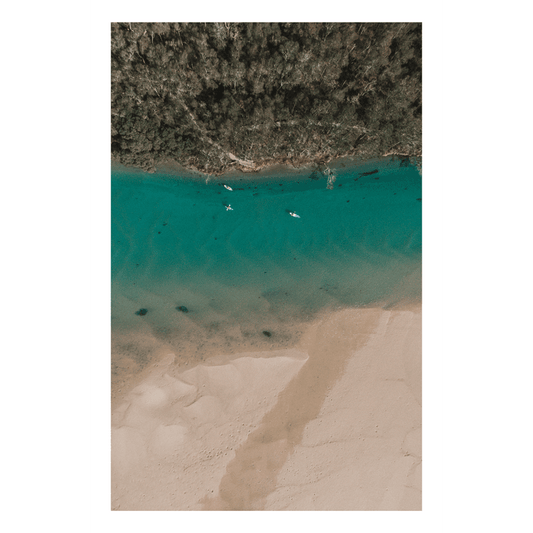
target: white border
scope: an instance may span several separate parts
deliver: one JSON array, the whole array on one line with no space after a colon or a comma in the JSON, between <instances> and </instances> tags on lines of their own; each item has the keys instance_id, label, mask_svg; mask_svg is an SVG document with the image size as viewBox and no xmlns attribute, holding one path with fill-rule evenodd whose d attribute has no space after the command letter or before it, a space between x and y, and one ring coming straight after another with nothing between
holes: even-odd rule
<instances>
[{"instance_id":1,"label":"white border","mask_svg":"<svg viewBox=\"0 0 533 533\"><path fill-rule=\"evenodd\" d=\"M423 1L392 2L327 3L327 9L306 4L268 1L267 9L261 11L250 2L246 4L205 1L195 7L179 2L156 2L93 0L88 8L88 133L89 155L88 194L89 216L88 244L89 296L89 388L88 523L90 533L158 531L162 532L188 526L194 529L229 527L234 531L249 528L259 531L277 529L334 531L339 527L359 528L365 532L386 531L420 533L444 531L445 515L445 415L444 354L445 292L445 202L445 4ZM248 512L110 512L110 505L110 332L110 170L109 149L110 127L110 22L177 21L196 22L230 21L241 22L301 21L306 22L423 22L423 32L423 355L423 510L418 512L271 512L258 515Z\"/></svg>"}]
</instances>

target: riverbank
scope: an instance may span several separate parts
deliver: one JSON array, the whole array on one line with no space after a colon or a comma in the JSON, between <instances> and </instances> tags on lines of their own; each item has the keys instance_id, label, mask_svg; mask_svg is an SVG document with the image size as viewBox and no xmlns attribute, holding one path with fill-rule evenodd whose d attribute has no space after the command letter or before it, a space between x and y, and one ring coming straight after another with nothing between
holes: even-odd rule
<instances>
[{"instance_id":1,"label":"riverbank","mask_svg":"<svg viewBox=\"0 0 533 533\"><path fill-rule=\"evenodd\" d=\"M207 174L193 167L187 167L175 161L167 160L156 165L156 172L160 174L173 175L180 178L199 179L207 180L212 179L216 180L233 179L257 180L266 179L278 176L300 178L310 177L312 179L323 178L327 179L327 168L334 172L340 169L350 168L354 171L364 172L377 166L392 165L396 164L404 166L411 165L416 166L420 174L422 170L422 157L392 152L379 158L373 157L364 159L353 156L347 156L338 158L300 161L298 165L292 164L284 158L276 161L269 161L265 163L257 164L252 167L236 164L229 165L219 172ZM116 161L112 160L111 168L113 172L150 175L150 173L138 168L127 167Z\"/></svg>"}]
</instances>

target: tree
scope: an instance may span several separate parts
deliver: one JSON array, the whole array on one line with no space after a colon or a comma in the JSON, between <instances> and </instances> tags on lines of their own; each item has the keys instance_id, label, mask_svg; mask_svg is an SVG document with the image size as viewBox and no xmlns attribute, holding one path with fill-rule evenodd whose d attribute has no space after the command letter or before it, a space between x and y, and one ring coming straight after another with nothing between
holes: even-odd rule
<instances>
[{"instance_id":1,"label":"tree","mask_svg":"<svg viewBox=\"0 0 533 533\"><path fill-rule=\"evenodd\" d=\"M153 170L159 161L170 159L215 173L223 172L231 160L222 155L241 146L251 160L266 163L290 158L300 164L348 154L374 158L392 150L421 155L421 24L279 24L112 23L111 31L112 158Z\"/></svg>"}]
</instances>

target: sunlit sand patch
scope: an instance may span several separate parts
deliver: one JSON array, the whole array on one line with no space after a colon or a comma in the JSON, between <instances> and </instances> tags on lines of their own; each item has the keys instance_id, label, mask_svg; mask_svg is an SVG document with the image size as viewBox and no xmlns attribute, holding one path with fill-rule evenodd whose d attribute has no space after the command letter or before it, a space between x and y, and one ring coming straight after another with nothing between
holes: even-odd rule
<instances>
[{"instance_id":1,"label":"sunlit sand patch","mask_svg":"<svg viewBox=\"0 0 533 533\"><path fill-rule=\"evenodd\" d=\"M329 390L341 376L351 351L362 347L377 324L382 312L379 308L360 310L347 310L334 313L310 326L300 345L309 355L309 360L299 373L280 394L275 407L266 414L257 430L252 433L246 443L238 450L235 458L229 465L220 486L219 496L203 500L206 509L245 510L263 509L268 494L275 490L279 470L301 440L306 425L317 416Z\"/></svg>"},{"instance_id":2,"label":"sunlit sand patch","mask_svg":"<svg viewBox=\"0 0 533 533\"><path fill-rule=\"evenodd\" d=\"M269 494L263 508L269 510L421 510L421 317L420 306L410 305L407 310L382 311L378 326L370 336L365 346L352 352L342 377L327 394L319 413L306 427L300 443L296 446L278 474L276 489Z\"/></svg>"},{"instance_id":3,"label":"sunlit sand patch","mask_svg":"<svg viewBox=\"0 0 533 533\"><path fill-rule=\"evenodd\" d=\"M185 371L178 369L173 354L153 368L143 381L128 394L124 403L115 410L113 420L112 453L113 509L201 509L200 499L208 494L216 494L226 466L234 455L234 450L246 441L249 433L257 427L265 413L275 405L277 396L308 359L305 353L293 349L264 354L241 354L229 363L216 365L202 364Z\"/></svg>"}]
</instances>

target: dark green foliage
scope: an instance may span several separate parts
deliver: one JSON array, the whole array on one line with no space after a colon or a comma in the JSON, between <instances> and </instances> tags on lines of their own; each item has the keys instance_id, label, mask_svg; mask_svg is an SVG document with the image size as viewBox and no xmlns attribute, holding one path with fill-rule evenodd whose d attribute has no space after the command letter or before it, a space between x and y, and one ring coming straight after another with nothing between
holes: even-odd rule
<instances>
[{"instance_id":1,"label":"dark green foliage","mask_svg":"<svg viewBox=\"0 0 533 533\"><path fill-rule=\"evenodd\" d=\"M354 155L366 158L382 156L389 152L413 156L421 156L421 112L422 24L347 24L284 23L262 24L113 23L111 28L112 76L112 157L123 164L153 171L157 163L172 159L186 167L217 174L234 167L252 169L274 163L306 164L311 162L322 163L339 156Z\"/></svg>"}]
</instances>

